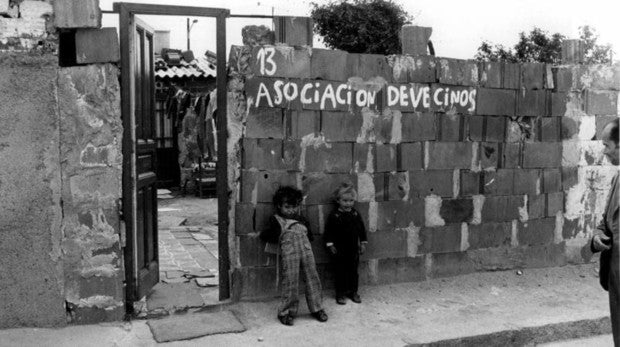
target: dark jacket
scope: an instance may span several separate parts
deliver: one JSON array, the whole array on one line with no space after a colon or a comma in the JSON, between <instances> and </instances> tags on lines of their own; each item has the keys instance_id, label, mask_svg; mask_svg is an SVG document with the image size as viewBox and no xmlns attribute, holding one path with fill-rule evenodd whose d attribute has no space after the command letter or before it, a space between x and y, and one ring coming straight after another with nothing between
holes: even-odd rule
<instances>
[{"instance_id":1,"label":"dark jacket","mask_svg":"<svg viewBox=\"0 0 620 347\"><path fill-rule=\"evenodd\" d=\"M359 243L367 241L367 236L365 227L361 217L357 210L353 209L349 212L347 212L335 209L328 217L326 222L324 235L325 243L333 243L339 253L352 254L357 254L359 248Z\"/></svg>"},{"instance_id":2,"label":"dark jacket","mask_svg":"<svg viewBox=\"0 0 620 347\"><path fill-rule=\"evenodd\" d=\"M613 229L618 227L618 192L613 189L618 189L617 185L618 175L616 175L612 181L612 191L610 192L605 211L602 219L595 232L595 235L604 235L610 238L611 243L610 244L611 247L618 247L618 240L614 240L614 234ZM609 291L609 279L612 262L612 248L601 253L600 259L599 280L601 285L605 290ZM594 247L592 239L590 246L592 252L598 252Z\"/></svg>"},{"instance_id":3,"label":"dark jacket","mask_svg":"<svg viewBox=\"0 0 620 347\"><path fill-rule=\"evenodd\" d=\"M275 244L279 243L280 236L282 232L280 224L274 215L272 215L269 220L269 224L268 228L260 233L260 238L265 242ZM314 238L310 230L308 221L302 216L298 216L288 219L294 219L300 222L306 227L307 231L307 236L309 241L313 241Z\"/></svg>"}]
</instances>

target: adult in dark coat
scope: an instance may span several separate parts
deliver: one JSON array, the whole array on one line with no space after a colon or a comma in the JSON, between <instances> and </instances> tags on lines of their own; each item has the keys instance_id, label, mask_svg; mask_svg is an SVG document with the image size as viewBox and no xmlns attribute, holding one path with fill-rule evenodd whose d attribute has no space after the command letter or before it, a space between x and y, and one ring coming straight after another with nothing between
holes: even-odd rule
<instances>
[{"instance_id":1,"label":"adult in dark coat","mask_svg":"<svg viewBox=\"0 0 620 347\"><path fill-rule=\"evenodd\" d=\"M619 240L620 242L618 221L619 215L619 198L618 173L617 171L612 181L612 185L604 215L602 220L591 240L591 249L595 252L601 251L600 270L599 274L601 284L605 290L609 291L609 299L611 315L612 329L615 346L620 346L620 257ZM614 166L618 166L620 161L619 154L618 118L608 123L605 127L602 134L602 139L605 147L604 153Z\"/></svg>"}]
</instances>

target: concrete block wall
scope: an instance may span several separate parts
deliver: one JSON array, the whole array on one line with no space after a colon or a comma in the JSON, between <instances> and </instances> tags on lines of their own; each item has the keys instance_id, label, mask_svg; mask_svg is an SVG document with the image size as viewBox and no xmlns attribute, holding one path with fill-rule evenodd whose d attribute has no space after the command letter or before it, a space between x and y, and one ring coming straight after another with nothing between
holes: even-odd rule
<instances>
[{"instance_id":1,"label":"concrete block wall","mask_svg":"<svg viewBox=\"0 0 620 347\"><path fill-rule=\"evenodd\" d=\"M121 223L120 219L122 135L120 115L120 96L118 60L102 60L107 64L95 64L91 61L81 61L81 66L59 66L59 56L65 53L58 43L58 27L72 32L83 38L98 33L101 16L97 0L78 1L26 1L15 1L0 20L0 84L2 103L0 109L0 152L3 162L0 172L0 232L3 236L0 246L0 277L3 281L0 291L0 328L24 326L55 326L121 320L125 315L124 298ZM118 52L118 39L106 41L108 51ZM94 56L84 45L75 46L85 58ZM106 38L116 37L108 30L104 32Z\"/></svg>"},{"instance_id":2,"label":"concrete block wall","mask_svg":"<svg viewBox=\"0 0 620 347\"><path fill-rule=\"evenodd\" d=\"M594 137L606 121L618 115L619 66L602 66L488 63L424 56L387 56L349 54L339 51L282 46L232 47L229 95L236 105L227 115L236 135L230 142L234 225L231 230L233 291L237 298L275 295L275 259L263 252L264 245L254 236L266 227L267 217L274 212L270 197L281 184L295 185L305 193L303 209L318 240L312 244L325 287L332 285L329 261L322 242L323 223L333 207L332 192L342 182L352 182L359 191L357 206L369 231L369 246L360 266L362 283L370 284L412 281L477 271L562 265L590 261L591 254L582 251L602 210L613 169L602 156L601 142Z\"/></svg>"}]
</instances>

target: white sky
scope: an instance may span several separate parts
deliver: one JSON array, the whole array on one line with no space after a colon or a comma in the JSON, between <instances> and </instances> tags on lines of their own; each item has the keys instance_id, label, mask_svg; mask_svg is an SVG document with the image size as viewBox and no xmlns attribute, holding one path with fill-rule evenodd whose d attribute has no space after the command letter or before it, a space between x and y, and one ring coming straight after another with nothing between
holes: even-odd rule
<instances>
[{"instance_id":1,"label":"white sky","mask_svg":"<svg viewBox=\"0 0 620 347\"><path fill-rule=\"evenodd\" d=\"M615 52L614 61L620 57L620 0L510 0L417 0L413 1L395 0L410 14L414 16L413 24L433 27L432 39L437 56L472 59L480 43L485 40L511 47L517 42L519 32L524 31L528 32L536 26L551 33L559 32L570 38L578 38L578 27L585 24L593 26L599 35L599 44L612 43ZM131 0L128 2L226 8L230 9L232 14L272 15L272 11L276 15L310 16L310 0L296 1L288 0ZM171 30L171 48L186 49L186 17L154 16L141 16L157 30ZM201 53L208 49L215 52L215 19L197 18L198 22L191 29L191 48L197 53ZM241 27L252 24L271 26L271 19L229 19L227 23L227 47L241 44ZM117 26L117 16L108 14L103 16L103 26ZM114 0L100 0L100 5L103 10L111 10ZM329 0L314 0L318 3L325 3ZM315 47L323 47L316 39Z\"/></svg>"}]
</instances>

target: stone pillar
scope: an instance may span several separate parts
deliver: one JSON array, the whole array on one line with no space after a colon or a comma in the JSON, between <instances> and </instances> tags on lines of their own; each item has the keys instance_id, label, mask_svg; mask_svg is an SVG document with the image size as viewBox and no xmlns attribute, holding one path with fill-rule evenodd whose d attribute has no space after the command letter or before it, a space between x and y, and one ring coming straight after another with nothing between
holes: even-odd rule
<instances>
[{"instance_id":1,"label":"stone pillar","mask_svg":"<svg viewBox=\"0 0 620 347\"><path fill-rule=\"evenodd\" d=\"M562 53L561 58L563 64L580 64L584 62L585 56L585 43L583 40L575 39L569 40L562 40Z\"/></svg>"},{"instance_id":2,"label":"stone pillar","mask_svg":"<svg viewBox=\"0 0 620 347\"><path fill-rule=\"evenodd\" d=\"M404 25L401 29L400 34L401 46L402 54L421 55L428 55L429 53L427 49L431 34L432 34L432 27L425 27L410 25Z\"/></svg>"}]
</instances>

